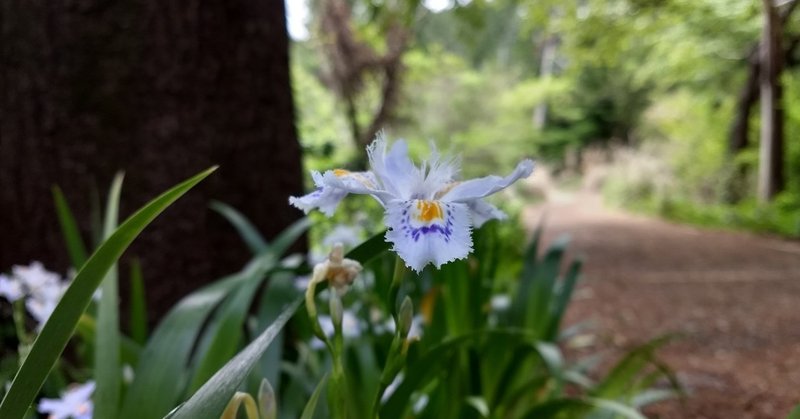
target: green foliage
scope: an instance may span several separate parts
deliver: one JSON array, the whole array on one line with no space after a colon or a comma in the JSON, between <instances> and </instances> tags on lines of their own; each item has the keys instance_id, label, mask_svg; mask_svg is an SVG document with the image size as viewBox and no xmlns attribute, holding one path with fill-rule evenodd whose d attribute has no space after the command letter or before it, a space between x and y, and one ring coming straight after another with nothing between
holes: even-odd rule
<instances>
[{"instance_id":1,"label":"green foliage","mask_svg":"<svg viewBox=\"0 0 800 419\"><path fill-rule=\"evenodd\" d=\"M94 373L97 387L93 396L94 406L94 413L99 417L113 417L117 415L122 385L120 355L119 304L118 287L118 267L115 263L109 270L100 286L101 294L97 312L97 327L96 331ZM103 239L107 241L118 225L120 196L124 176L120 173L115 176L108 195L103 232Z\"/></svg>"},{"instance_id":2,"label":"green foliage","mask_svg":"<svg viewBox=\"0 0 800 419\"><path fill-rule=\"evenodd\" d=\"M206 286L182 299L161 322L149 340L143 351L143 359L159 359L157 363L139 363L135 372L135 379L128 390L123 406L121 417L140 418L157 418L169 412L181 399L184 394L192 394L238 350L245 316L256 290L268 275L280 268L280 258L286 250L308 227L308 221L302 220L289 228L276 238L263 252L256 255L243 270ZM257 232L248 229L249 223L235 225L239 228L244 227L248 237L252 238ZM186 366L186 359L193 360Z\"/></svg>"},{"instance_id":3,"label":"green foliage","mask_svg":"<svg viewBox=\"0 0 800 419\"><path fill-rule=\"evenodd\" d=\"M49 319L39 334L29 353L16 375L0 406L0 416L11 418L22 418L44 382L50 370L57 361L76 327L81 316L88 305L95 290L123 252L148 224L176 200L216 169L212 168L191 178L169 190L146 205L130 217L105 240L81 268L70 286L66 291Z\"/></svg>"},{"instance_id":4,"label":"green foliage","mask_svg":"<svg viewBox=\"0 0 800 419\"><path fill-rule=\"evenodd\" d=\"M295 312L299 306L302 300L298 298L286 308L278 318L259 336L219 370L188 400L168 417L177 419L182 418L191 419L201 417L208 417L213 418L219 416L225 408L228 402L270 344Z\"/></svg>"}]
</instances>

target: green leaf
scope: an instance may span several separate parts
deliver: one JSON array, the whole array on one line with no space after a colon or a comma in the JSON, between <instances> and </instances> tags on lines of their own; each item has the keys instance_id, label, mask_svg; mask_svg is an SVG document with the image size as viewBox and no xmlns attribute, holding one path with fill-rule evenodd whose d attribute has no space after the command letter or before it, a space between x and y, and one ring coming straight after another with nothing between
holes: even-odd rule
<instances>
[{"instance_id":1,"label":"green leaf","mask_svg":"<svg viewBox=\"0 0 800 419\"><path fill-rule=\"evenodd\" d=\"M262 330L269 326L280 314L283 302L292 300L302 294L294 286L294 276L273 276L262 292L258 304L258 309L256 321L257 330ZM281 332L267 350L259 362L253 374L260 379L265 379L271 383L275 392L280 392L281 384L280 363L283 358L283 350L284 332Z\"/></svg>"},{"instance_id":2,"label":"green leaf","mask_svg":"<svg viewBox=\"0 0 800 419\"><path fill-rule=\"evenodd\" d=\"M57 185L52 188L53 196L59 221L72 266L76 268L83 266L87 257L87 252L83 241L80 235L78 227L72 212L61 190Z\"/></svg>"},{"instance_id":3,"label":"green leaf","mask_svg":"<svg viewBox=\"0 0 800 419\"><path fill-rule=\"evenodd\" d=\"M477 396L467 397L466 402L467 404L475 409L483 418L487 418L490 416L490 412L489 407L486 401L483 397Z\"/></svg>"},{"instance_id":4,"label":"green leaf","mask_svg":"<svg viewBox=\"0 0 800 419\"><path fill-rule=\"evenodd\" d=\"M168 313L155 330L141 354L141 359L135 371L134 380L128 389L120 416L122 419L160 418L177 404L187 384L187 363L204 323L210 314L227 295L248 277L239 273L205 286L180 300Z\"/></svg>"},{"instance_id":5,"label":"green leaf","mask_svg":"<svg viewBox=\"0 0 800 419\"><path fill-rule=\"evenodd\" d=\"M156 198L130 217L105 241L101 244L80 270L72 283L66 291L34 343L29 354L17 373L0 406L0 418L22 418L31 404L51 369L63 351L75 328L78 321L91 300L93 294L109 270L127 248L146 226L175 201L216 169L213 167L183 182Z\"/></svg>"},{"instance_id":6,"label":"green leaf","mask_svg":"<svg viewBox=\"0 0 800 419\"><path fill-rule=\"evenodd\" d=\"M542 261L533 271L529 272L531 284L531 289L526 312L525 325L535 331L541 339L551 341L555 340L556 335L547 335L546 329L551 322L551 306L555 301L554 288L559 275L562 259L569 242L568 236L564 235L556 240L549 248Z\"/></svg>"},{"instance_id":7,"label":"green leaf","mask_svg":"<svg viewBox=\"0 0 800 419\"><path fill-rule=\"evenodd\" d=\"M269 245L269 253L277 257L283 255L289 248L293 244L311 227L311 220L306 217L295 222L280 233L273 241L271 245Z\"/></svg>"},{"instance_id":8,"label":"green leaf","mask_svg":"<svg viewBox=\"0 0 800 419\"><path fill-rule=\"evenodd\" d=\"M120 350L121 358L121 363L133 366L137 366L142 349L138 343L123 335L121 337L121 346ZM96 337L96 320L85 312L80 318L74 333L82 338L88 345L93 345Z\"/></svg>"},{"instance_id":9,"label":"green leaf","mask_svg":"<svg viewBox=\"0 0 800 419\"><path fill-rule=\"evenodd\" d=\"M253 254L258 254L267 250L268 244L255 227L244 215L232 207L224 203L217 201L211 201L209 207L227 219L237 231Z\"/></svg>"},{"instance_id":10,"label":"green leaf","mask_svg":"<svg viewBox=\"0 0 800 419\"><path fill-rule=\"evenodd\" d=\"M236 323L235 328L240 329L243 321L241 312L249 307L249 303L224 307L218 305L245 283L254 283L274 268L282 253L307 230L311 223L303 218L283 231L266 251L254 258L242 271L206 286L184 298L170 311L154 332L142 355L142 359L158 359L158 363L140 363L135 373L135 379L128 391L121 414L122 419L156 418L162 416L173 408L185 392L188 384L192 383L195 388L204 381L199 378L195 379L194 369L187 367L187 360L194 356L197 361L196 366L204 371L200 373L206 377L231 355L230 347L239 343L240 330L234 330L230 326ZM208 322L208 318L219 307L219 321ZM228 353L224 358L217 356L216 351L221 354Z\"/></svg>"},{"instance_id":11,"label":"green leaf","mask_svg":"<svg viewBox=\"0 0 800 419\"><path fill-rule=\"evenodd\" d=\"M144 282L140 263L138 259L134 259L131 263L130 272L130 326L131 336L133 340L142 345L146 343L147 337L147 303L144 288Z\"/></svg>"},{"instance_id":12,"label":"green leaf","mask_svg":"<svg viewBox=\"0 0 800 419\"><path fill-rule=\"evenodd\" d=\"M431 348L416 359L408 358L403 380L380 409L380 417L383 419L402 418L413 392L425 386L438 372L447 367L447 360L458 350L464 347L485 340L511 339L513 341L521 341L529 343L531 348L535 350L535 336L527 331L514 329L492 329L473 332L445 339L443 342Z\"/></svg>"},{"instance_id":13,"label":"green leaf","mask_svg":"<svg viewBox=\"0 0 800 419\"><path fill-rule=\"evenodd\" d=\"M558 288L556 293L553 297L555 301L553 301L549 318L549 323L544 333L545 339L554 340L557 338L563 317L570 302L576 284L580 276L580 272L583 261L579 259L572 262L564 279Z\"/></svg>"},{"instance_id":14,"label":"green leaf","mask_svg":"<svg viewBox=\"0 0 800 419\"><path fill-rule=\"evenodd\" d=\"M177 419L191 419L203 417L218 417L223 411L231 398L270 344L301 304L303 298L299 298L288 305L275 322L216 373L187 401L178 408L170 417Z\"/></svg>"},{"instance_id":15,"label":"green leaf","mask_svg":"<svg viewBox=\"0 0 800 419\"><path fill-rule=\"evenodd\" d=\"M207 341L207 345L197 353L199 357L195 371L188 390L190 395L196 391L220 368L236 353L241 339L243 323L255 294L262 281L261 274L247 279L238 289L229 295L225 302L220 306L204 332L204 337Z\"/></svg>"},{"instance_id":16,"label":"green leaf","mask_svg":"<svg viewBox=\"0 0 800 419\"><path fill-rule=\"evenodd\" d=\"M94 406L94 414L98 417L116 417L119 406L121 385L120 344L119 329L118 272L116 262L109 270L102 282L101 288L102 292L98 307L95 352L94 373L97 386L93 396ZM107 241L117 226L119 215L119 204L123 179L123 175L119 172L115 177L109 192L104 223L103 239Z\"/></svg>"},{"instance_id":17,"label":"green leaf","mask_svg":"<svg viewBox=\"0 0 800 419\"><path fill-rule=\"evenodd\" d=\"M322 378L318 384L303 410L302 414L300 419L313 419L320 396L328 378L327 372Z\"/></svg>"},{"instance_id":18,"label":"green leaf","mask_svg":"<svg viewBox=\"0 0 800 419\"><path fill-rule=\"evenodd\" d=\"M367 263L390 248L390 243L386 241L385 236L386 230L373 236L349 252L346 257L359 261L362 265Z\"/></svg>"},{"instance_id":19,"label":"green leaf","mask_svg":"<svg viewBox=\"0 0 800 419\"><path fill-rule=\"evenodd\" d=\"M655 351L662 346L672 340L672 336L664 336L650 341L630 351L626 355L608 374L595 388L592 392L592 396L599 398L616 399L627 394L633 389L636 384L636 379L649 365L656 365L655 359Z\"/></svg>"},{"instance_id":20,"label":"green leaf","mask_svg":"<svg viewBox=\"0 0 800 419\"><path fill-rule=\"evenodd\" d=\"M528 419L567 418L581 417L585 417L586 413L593 410L598 410L621 416L627 419L647 419L635 409L615 401L611 400L591 398L564 398L562 399L552 399L538 405L526 412L523 418Z\"/></svg>"}]
</instances>

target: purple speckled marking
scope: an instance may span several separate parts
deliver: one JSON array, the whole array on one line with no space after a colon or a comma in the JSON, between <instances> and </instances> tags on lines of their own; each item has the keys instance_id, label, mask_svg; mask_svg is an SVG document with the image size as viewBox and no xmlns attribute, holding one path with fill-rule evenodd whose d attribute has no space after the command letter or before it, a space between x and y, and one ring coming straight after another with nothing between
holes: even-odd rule
<instances>
[{"instance_id":1,"label":"purple speckled marking","mask_svg":"<svg viewBox=\"0 0 800 419\"><path fill-rule=\"evenodd\" d=\"M453 221L452 213L450 205L444 204L445 209L447 216L447 220L444 225L436 223L419 227L411 227L410 218L408 211L411 205L403 210L402 229L405 233L405 236L412 238L416 243L423 236L434 234L442 235L446 243L449 243L452 233Z\"/></svg>"}]
</instances>

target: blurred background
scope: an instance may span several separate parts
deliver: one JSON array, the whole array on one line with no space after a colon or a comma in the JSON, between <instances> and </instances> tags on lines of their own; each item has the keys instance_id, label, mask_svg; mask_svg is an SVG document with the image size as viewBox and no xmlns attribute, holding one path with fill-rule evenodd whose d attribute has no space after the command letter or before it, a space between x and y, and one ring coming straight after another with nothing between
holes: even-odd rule
<instances>
[{"instance_id":1,"label":"blurred background","mask_svg":"<svg viewBox=\"0 0 800 419\"><path fill-rule=\"evenodd\" d=\"M242 266L248 252L224 219L206 208L212 198L233 205L270 238L303 215L286 202L311 186L305 169L364 168L364 147L384 128L390 138L407 138L416 157L425 157L432 142L442 151L462 154L464 176L507 173L524 155L537 159L538 171L527 184L505 195L503 208L522 221L513 238L533 229L545 213L547 237L570 231L578 251L588 255L587 277L598 280L584 288L572 315L596 319L608 332L586 346L621 347L673 330L691 336L666 355L703 396L686 410L661 412L666 417L773 417L798 401L800 345L795 308L800 270L800 26L796 0L317 0L213 1L5 0L0 10L0 270L36 259L63 273L69 265L52 200L52 187L57 184L68 198L85 237L97 231L99 208L115 171L126 172L121 211L125 215L177 181L216 163L222 169L148 228L129 253L142 260L153 324L182 294ZM319 239L339 221L356 221L371 233L381 228L379 205L363 199L330 221L319 220L311 238Z\"/></svg>"}]
</instances>

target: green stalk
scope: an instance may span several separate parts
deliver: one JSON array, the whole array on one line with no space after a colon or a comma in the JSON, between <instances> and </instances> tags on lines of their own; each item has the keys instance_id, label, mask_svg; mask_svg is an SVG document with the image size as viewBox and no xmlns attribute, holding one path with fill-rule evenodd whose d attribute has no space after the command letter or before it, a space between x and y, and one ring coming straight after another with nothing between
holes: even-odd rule
<instances>
[{"instance_id":1,"label":"green stalk","mask_svg":"<svg viewBox=\"0 0 800 419\"><path fill-rule=\"evenodd\" d=\"M26 297L24 296L16 300L12 305L13 310L12 313L16 332L19 343L18 351L19 355L19 363L21 366L27 355L33 342L32 336L25 330L26 312L24 302Z\"/></svg>"},{"instance_id":2,"label":"green stalk","mask_svg":"<svg viewBox=\"0 0 800 419\"><path fill-rule=\"evenodd\" d=\"M342 321L343 311L341 300L334 288L329 289L330 295L330 314L334 329L334 333L332 341L329 345L333 363L332 380L333 385L329 387L329 392L331 403L332 417L336 419L347 419L347 385L343 363L344 345Z\"/></svg>"},{"instance_id":3,"label":"green stalk","mask_svg":"<svg viewBox=\"0 0 800 419\"><path fill-rule=\"evenodd\" d=\"M396 258L393 279L390 286L389 297L389 305L396 323L398 319L398 306L397 299L401 285L407 269L403 260L398 255Z\"/></svg>"},{"instance_id":4,"label":"green stalk","mask_svg":"<svg viewBox=\"0 0 800 419\"><path fill-rule=\"evenodd\" d=\"M395 323L395 333L387 356L387 360L379 380L379 387L372 404L372 413L370 417L378 419L381 398L385 390L392 381L401 368L404 361L404 354L402 342L401 329L399 322L399 308L397 303L397 299L401 285L407 269L403 260L397 255L395 263L394 273L389 292L389 303Z\"/></svg>"}]
</instances>

